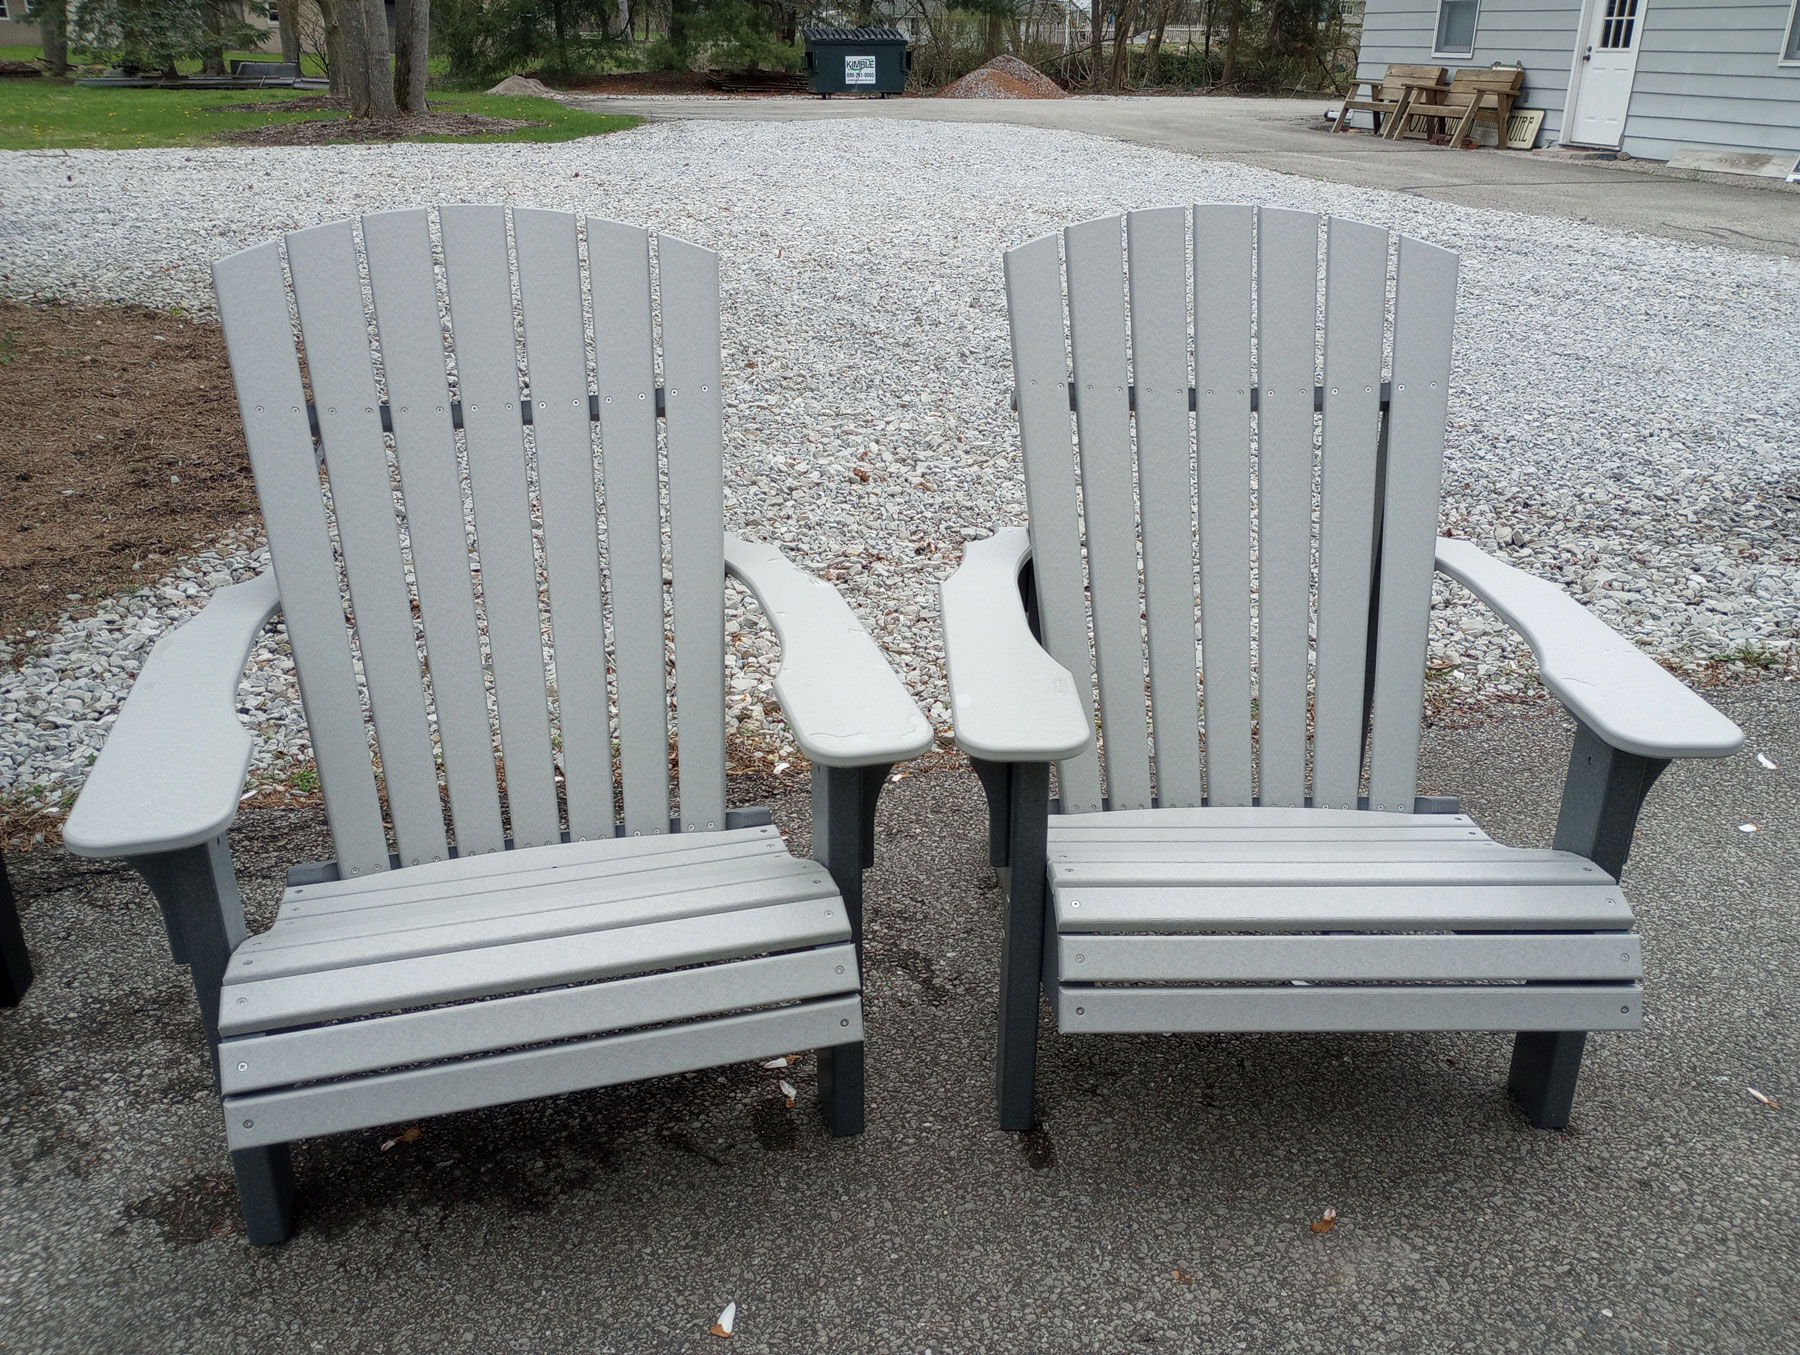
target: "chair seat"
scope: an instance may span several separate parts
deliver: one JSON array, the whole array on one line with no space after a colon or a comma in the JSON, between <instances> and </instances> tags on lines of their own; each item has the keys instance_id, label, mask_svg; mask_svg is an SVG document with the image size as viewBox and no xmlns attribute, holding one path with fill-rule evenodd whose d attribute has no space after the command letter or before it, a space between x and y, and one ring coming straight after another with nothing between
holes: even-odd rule
<instances>
[{"instance_id":1,"label":"chair seat","mask_svg":"<svg viewBox=\"0 0 1800 1355\"><path fill-rule=\"evenodd\" d=\"M1507 847L1494 842L1466 816L1275 808L1197 808L1059 816L1050 820L1048 858L1055 937L1053 1002L1062 1028L1076 1030L1631 1029L1640 1024L1641 951L1624 893L1610 876L1575 853Z\"/></svg>"},{"instance_id":2,"label":"chair seat","mask_svg":"<svg viewBox=\"0 0 1800 1355\"><path fill-rule=\"evenodd\" d=\"M221 1064L229 1135L235 1148L550 1094L861 1038L859 978L846 907L825 868L789 855L775 827L579 842L467 858L286 890L273 926L237 947L225 974L220 1006Z\"/></svg>"}]
</instances>

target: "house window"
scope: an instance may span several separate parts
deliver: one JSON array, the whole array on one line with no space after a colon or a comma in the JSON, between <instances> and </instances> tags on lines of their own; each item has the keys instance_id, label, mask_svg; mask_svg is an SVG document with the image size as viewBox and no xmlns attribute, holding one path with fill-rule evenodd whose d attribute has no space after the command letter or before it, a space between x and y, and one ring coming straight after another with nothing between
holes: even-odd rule
<instances>
[{"instance_id":1,"label":"house window","mask_svg":"<svg viewBox=\"0 0 1800 1355\"><path fill-rule=\"evenodd\" d=\"M0 20L11 18L8 7L7 0L0 0Z\"/></svg>"},{"instance_id":2,"label":"house window","mask_svg":"<svg viewBox=\"0 0 1800 1355\"><path fill-rule=\"evenodd\" d=\"M1437 23L1434 45L1434 55L1467 59L1473 56L1474 40L1479 0L1439 0Z\"/></svg>"},{"instance_id":3,"label":"house window","mask_svg":"<svg viewBox=\"0 0 1800 1355\"><path fill-rule=\"evenodd\" d=\"M1800 65L1800 0L1796 0L1795 6L1791 9L1780 60L1782 65Z\"/></svg>"}]
</instances>

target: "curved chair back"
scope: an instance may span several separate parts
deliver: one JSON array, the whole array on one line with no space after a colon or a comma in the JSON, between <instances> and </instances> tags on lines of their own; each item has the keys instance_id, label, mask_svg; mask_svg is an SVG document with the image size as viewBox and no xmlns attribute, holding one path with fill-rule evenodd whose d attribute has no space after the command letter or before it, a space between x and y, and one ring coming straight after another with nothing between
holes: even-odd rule
<instances>
[{"instance_id":1,"label":"curved chair back","mask_svg":"<svg viewBox=\"0 0 1800 1355\"><path fill-rule=\"evenodd\" d=\"M1097 675L1101 746L1057 766L1063 811L1211 804L1356 808L1366 761L1370 808L1413 809L1456 286L1456 255L1364 224L1287 210L1204 205L1143 210L1072 226L1007 252L1005 266L1039 619L1046 648L1092 693Z\"/></svg>"},{"instance_id":2,"label":"curved chair back","mask_svg":"<svg viewBox=\"0 0 1800 1355\"><path fill-rule=\"evenodd\" d=\"M565 213L480 205L380 213L314 227L221 260L213 268L231 364L340 869L347 876L561 839L669 832L671 706L681 711L680 828L724 828L723 582L719 292L716 255L674 238L644 229Z\"/></svg>"}]
</instances>

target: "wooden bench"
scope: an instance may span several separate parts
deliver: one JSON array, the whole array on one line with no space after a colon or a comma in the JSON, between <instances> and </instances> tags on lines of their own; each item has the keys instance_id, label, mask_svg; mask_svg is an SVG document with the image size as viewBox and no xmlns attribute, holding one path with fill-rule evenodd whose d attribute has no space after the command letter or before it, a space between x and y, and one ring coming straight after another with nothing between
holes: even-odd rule
<instances>
[{"instance_id":1,"label":"wooden bench","mask_svg":"<svg viewBox=\"0 0 1800 1355\"><path fill-rule=\"evenodd\" d=\"M1380 134L1383 116L1393 114L1398 108L1408 83L1442 85L1446 75L1445 67L1413 64L1390 64L1381 80L1359 80L1353 83L1349 96L1344 101L1333 126L1334 131L1350 131L1347 116L1352 111L1370 111L1373 117L1375 133ZM1357 98L1358 90L1368 90L1367 97Z\"/></svg>"},{"instance_id":2,"label":"wooden bench","mask_svg":"<svg viewBox=\"0 0 1800 1355\"><path fill-rule=\"evenodd\" d=\"M1524 75L1522 67L1460 68L1453 73L1449 85L1438 87L1422 82L1406 81L1399 106L1391 117L1386 135L1390 140L1404 137L1414 122L1424 123L1423 134L1430 135L1434 119L1441 127L1455 121L1449 144L1462 147L1478 118L1492 119L1496 127L1496 146L1505 146L1507 121L1513 105L1521 93Z\"/></svg>"}]
</instances>

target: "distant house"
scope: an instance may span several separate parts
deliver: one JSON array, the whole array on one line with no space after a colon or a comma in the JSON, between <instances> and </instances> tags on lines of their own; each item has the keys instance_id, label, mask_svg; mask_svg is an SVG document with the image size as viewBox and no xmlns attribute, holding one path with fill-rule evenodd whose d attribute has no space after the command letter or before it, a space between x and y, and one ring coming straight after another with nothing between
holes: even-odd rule
<instances>
[{"instance_id":1,"label":"distant house","mask_svg":"<svg viewBox=\"0 0 1800 1355\"><path fill-rule=\"evenodd\" d=\"M1448 66L1523 65L1526 85L1518 106L1546 111L1538 143L1625 150L1635 156L1664 161L1692 150L1764 153L1800 157L1800 0L1367 0L1357 69L1360 78L1380 77L1388 63L1424 63Z\"/></svg>"}]
</instances>

